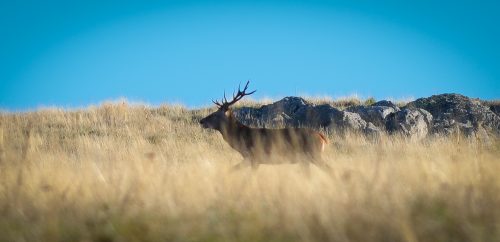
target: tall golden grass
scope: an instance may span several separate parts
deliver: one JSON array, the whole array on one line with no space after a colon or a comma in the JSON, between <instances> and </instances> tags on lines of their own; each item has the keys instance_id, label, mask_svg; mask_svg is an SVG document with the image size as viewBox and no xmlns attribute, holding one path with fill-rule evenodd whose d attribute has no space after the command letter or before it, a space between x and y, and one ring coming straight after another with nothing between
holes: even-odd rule
<instances>
[{"instance_id":1,"label":"tall golden grass","mask_svg":"<svg viewBox=\"0 0 500 242\"><path fill-rule=\"evenodd\" d=\"M377 140L369 140L360 135L349 133L342 136L327 134L330 141L323 157L333 169L331 173L315 168L305 174L298 165L263 165L255 172L249 168L230 173L230 167L243 159L227 145L218 133L200 128L196 121L209 113L209 109L189 110L180 106L162 106L157 108L123 103L109 103L80 110L49 109L26 113L2 113L0 117L0 241L409 241L500 241L500 142L482 143L478 140L459 137L434 137L418 142L395 136L384 136Z\"/></svg>"}]
</instances>

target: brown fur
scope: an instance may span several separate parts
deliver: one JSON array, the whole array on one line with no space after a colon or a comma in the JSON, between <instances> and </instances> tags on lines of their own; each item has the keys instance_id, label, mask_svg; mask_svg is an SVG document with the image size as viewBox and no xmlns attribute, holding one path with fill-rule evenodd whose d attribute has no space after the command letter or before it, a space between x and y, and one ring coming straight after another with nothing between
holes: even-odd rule
<instances>
[{"instance_id":1,"label":"brown fur","mask_svg":"<svg viewBox=\"0 0 500 242\"><path fill-rule=\"evenodd\" d=\"M293 163L298 162L305 163L312 162L321 166L326 167L321 158L321 154L327 142L327 140L324 135L311 129L301 128L268 129L262 128L252 128L242 124L233 116L230 110L226 111L220 109L200 121L204 128L211 128L220 132L223 138L232 148L236 150L248 161L255 167L260 164L267 163L274 163L280 160Z\"/></svg>"}]
</instances>

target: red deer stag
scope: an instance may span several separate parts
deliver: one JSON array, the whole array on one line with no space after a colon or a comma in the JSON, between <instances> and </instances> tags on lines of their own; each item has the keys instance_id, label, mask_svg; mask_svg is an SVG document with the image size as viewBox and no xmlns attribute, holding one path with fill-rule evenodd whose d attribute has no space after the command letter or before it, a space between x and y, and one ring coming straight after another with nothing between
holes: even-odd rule
<instances>
[{"instance_id":1,"label":"red deer stag","mask_svg":"<svg viewBox=\"0 0 500 242\"><path fill-rule=\"evenodd\" d=\"M219 108L215 112L200 120L200 123L203 128L215 129L221 133L223 138L230 146L241 154L245 160L233 168L239 168L244 165L249 164L255 169L259 164L268 163L275 163L276 158L281 158L293 163L300 162L307 166L311 162L323 168L330 168L321 158L321 154L325 147L327 140L321 133L305 128L288 128L278 129L252 128L244 125L237 120L233 115L230 107L245 96L253 94L255 90L251 92L247 93L249 80L242 91L238 87L238 91L235 95L234 92L232 101L228 101L225 95L221 102L217 101L211 101Z\"/></svg>"}]
</instances>

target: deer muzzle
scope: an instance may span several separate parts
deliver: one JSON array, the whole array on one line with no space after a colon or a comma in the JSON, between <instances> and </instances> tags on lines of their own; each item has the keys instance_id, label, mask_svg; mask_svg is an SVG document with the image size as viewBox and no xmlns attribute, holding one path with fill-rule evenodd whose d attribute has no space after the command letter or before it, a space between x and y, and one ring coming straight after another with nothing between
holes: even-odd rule
<instances>
[{"instance_id":1,"label":"deer muzzle","mask_svg":"<svg viewBox=\"0 0 500 242\"><path fill-rule=\"evenodd\" d=\"M203 120L202 118L199 122L203 129L204 128L209 128L209 127L205 118Z\"/></svg>"}]
</instances>

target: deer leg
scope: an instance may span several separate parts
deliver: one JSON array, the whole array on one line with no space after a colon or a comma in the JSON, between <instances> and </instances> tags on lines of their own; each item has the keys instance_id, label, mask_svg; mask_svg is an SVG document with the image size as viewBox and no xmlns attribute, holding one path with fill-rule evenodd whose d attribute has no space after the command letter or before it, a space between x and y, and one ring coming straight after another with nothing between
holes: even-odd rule
<instances>
[{"instance_id":1,"label":"deer leg","mask_svg":"<svg viewBox=\"0 0 500 242\"><path fill-rule=\"evenodd\" d=\"M303 172L306 177L310 177L311 175L310 166L310 162L308 161L301 161L300 164L301 167Z\"/></svg>"},{"instance_id":2,"label":"deer leg","mask_svg":"<svg viewBox=\"0 0 500 242\"><path fill-rule=\"evenodd\" d=\"M249 166L249 162L247 161L243 161L235 165L231 168L231 171L237 171L243 168L244 167L245 167Z\"/></svg>"},{"instance_id":3,"label":"deer leg","mask_svg":"<svg viewBox=\"0 0 500 242\"><path fill-rule=\"evenodd\" d=\"M332 172L332 170L331 166L326 163L325 161L321 160L314 160L313 163L324 171L327 172Z\"/></svg>"},{"instance_id":4,"label":"deer leg","mask_svg":"<svg viewBox=\"0 0 500 242\"><path fill-rule=\"evenodd\" d=\"M311 162L323 170L323 171L328 172L332 172L332 170L331 166L326 163L320 155L311 155Z\"/></svg>"},{"instance_id":5,"label":"deer leg","mask_svg":"<svg viewBox=\"0 0 500 242\"><path fill-rule=\"evenodd\" d=\"M244 157L244 160L241 162L233 166L231 170L234 171L240 170L241 169L245 167L252 166L252 168L257 169L253 167L255 166L254 162L254 159L248 157ZM258 164L257 165L258 167Z\"/></svg>"},{"instance_id":6,"label":"deer leg","mask_svg":"<svg viewBox=\"0 0 500 242\"><path fill-rule=\"evenodd\" d=\"M258 169L259 165L260 164L254 161L252 161L251 164L252 170L255 171Z\"/></svg>"}]
</instances>

